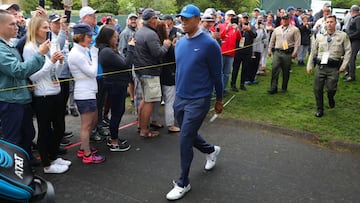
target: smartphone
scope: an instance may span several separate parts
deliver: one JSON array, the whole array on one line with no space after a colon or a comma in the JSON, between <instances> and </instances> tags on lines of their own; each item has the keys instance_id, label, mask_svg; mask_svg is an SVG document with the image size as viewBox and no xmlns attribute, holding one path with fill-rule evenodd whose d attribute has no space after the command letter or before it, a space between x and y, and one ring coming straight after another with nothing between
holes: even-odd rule
<instances>
[{"instance_id":1,"label":"smartphone","mask_svg":"<svg viewBox=\"0 0 360 203\"><path fill-rule=\"evenodd\" d=\"M45 8L45 0L39 0L39 6L43 8Z\"/></svg>"},{"instance_id":2,"label":"smartphone","mask_svg":"<svg viewBox=\"0 0 360 203\"><path fill-rule=\"evenodd\" d=\"M220 32L220 28L218 26L216 29L216 32Z\"/></svg>"},{"instance_id":3,"label":"smartphone","mask_svg":"<svg viewBox=\"0 0 360 203\"><path fill-rule=\"evenodd\" d=\"M46 40L48 40L48 38L51 42L52 38L52 34L51 31L48 31L46 34Z\"/></svg>"},{"instance_id":4,"label":"smartphone","mask_svg":"<svg viewBox=\"0 0 360 203\"><path fill-rule=\"evenodd\" d=\"M70 24L68 23L70 23L71 15L71 10L65 10L65 14L67 19L66 23Z\"/></svg>"}]
</instances>

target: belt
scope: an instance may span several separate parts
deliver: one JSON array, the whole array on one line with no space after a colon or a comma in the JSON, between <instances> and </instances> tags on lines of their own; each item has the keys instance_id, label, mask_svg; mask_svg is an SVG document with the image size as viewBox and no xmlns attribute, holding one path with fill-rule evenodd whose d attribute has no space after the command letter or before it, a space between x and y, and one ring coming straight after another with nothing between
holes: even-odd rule
<instances>
[{"instance_id":1,"label":"belt","mask_svg":"<svg viewBox=\"0 0 360 203\"><path fill-rule=\"evenodd\" d=\"M288 54L292 54L294 50L294 48L293 47L286 49L287 50L276 48L275 47L275 51L282 53Z\"/></svg>"},{"instance_id":2,"label":"belt","mask_svg":"<svg viewBox=\"0 0 360 203\"><path fill-rule=\"evenodd\" d=\"M341 66L342 62L342 60L332 59L328 59L328 63L326 64L321 64L321 60L317 58L314 58L314 64L319 65L326 66L330 68L339 68Z\"/></svg>"}]
</instances>

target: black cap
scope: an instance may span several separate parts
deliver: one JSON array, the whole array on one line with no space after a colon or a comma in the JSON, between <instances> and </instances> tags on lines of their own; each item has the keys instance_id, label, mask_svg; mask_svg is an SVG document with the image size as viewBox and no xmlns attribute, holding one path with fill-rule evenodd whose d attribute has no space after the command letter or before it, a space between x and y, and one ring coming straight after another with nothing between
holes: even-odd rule
<instances>
[{"instance_id":1,"label":"black cap","mask_svg":"<svg viewBox=\"0 0 360 203\"><path fill-rule=\"evenodd\" d=\"M242 15L242 18L249 18L248 12L247 14L246 12L240 15Z\"/></svg>"},{"instance_id":2,"label":"black cap","mask_svg":"<svg viewBox=\"0 0 360 203\"><path fill-rule=\"evenodd\" d=\"M173 21L173 17L170 15L166 15L161 18L159 19L164 20L169 20Z\"/></svg>"},{"instance_id":3,"label":"black cap","mask_svg":"<svg viewBox=\"0 0 360 203\"><path fill-rule=\"evenodd\" d=\"M290 17L291 16L287 13L285 13L280 17L283 19L289 19Z\"/></svg>"},{"instance_id":4,"label":"black cap","mask_svg":"<svg viewBox=\"0 0 360 203\"><path fill-rule=\"evenodd\" d=\"M61 19L60 15L56 14L51 14L49 17L49 21L51 22L55 22Z\"/></svg>"}]
</instances>

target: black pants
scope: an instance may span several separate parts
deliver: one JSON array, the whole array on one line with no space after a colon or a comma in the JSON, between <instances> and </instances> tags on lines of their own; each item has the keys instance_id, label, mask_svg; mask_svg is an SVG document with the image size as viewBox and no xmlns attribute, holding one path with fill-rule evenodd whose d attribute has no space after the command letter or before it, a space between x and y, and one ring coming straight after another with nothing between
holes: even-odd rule
<instances>
[{"instance_id":1,"label":"black pants","mask_svg":"<svg viewBox=\"0 0 360 203\"><path fill-rule=\"evenodd\" d=\"M246 76L249 75L249 71L251 66L251 54L245 54L238 52L236 52L236 54L234 58L232 75L231 82L231 87L235 87L236 86L236 82L240 67L241 63L242 64L241 75L240 85L244 85L245 81L247 80Z\"/></svg>"},{"instance_id":2,"label":"black pants","mask_svg":"<svg viewBox=\"0 0 360 203\"><path fill-rule=\"evenodd\" d=\"M250 59L252 59L252 64L249 71L248 72L249 75L248 76L246 79L249 81L253 82L255 80L256 74L258 70L259 64L261 57L261 53L259 52L254 52L254 56Z\"/></svg>"},{"instance_id":3,"label":"black pants","mask_svg":"<svg viewBox=\"0 0 360 203\"><path fill-rule=\"evenodd\" d=\"M63 137L65 128L64 111L60 106L63 105L63 99L61 94L57 94L59 95L54 95L42 97L34 97L33 99L34 109L36 114L38 126L38 141L37 139L38 148L42 163L44 167L50 166L50 162L56 159L60 142Z\"/></svg>"}]
</instances>

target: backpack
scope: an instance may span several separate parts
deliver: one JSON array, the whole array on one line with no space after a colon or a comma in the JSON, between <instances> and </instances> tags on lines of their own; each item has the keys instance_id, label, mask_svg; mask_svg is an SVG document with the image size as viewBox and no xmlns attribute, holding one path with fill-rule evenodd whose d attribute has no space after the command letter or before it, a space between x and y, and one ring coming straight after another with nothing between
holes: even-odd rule
<instances>
[{"instance_id":1,"label":"backpack","mask_svg":"<svg viewBox=\"0 0 360 203\"><path fill-rule=\"evenodd\" d=\"M25 150L20 147L0 139L0 200L2 203L4 199L6 201L17 202L55 202L55 195L54 189L51 183L38 176L34 176L29 162L30 158L28 154Z\"/></svg>"}]
</instances>

